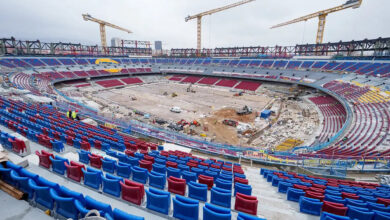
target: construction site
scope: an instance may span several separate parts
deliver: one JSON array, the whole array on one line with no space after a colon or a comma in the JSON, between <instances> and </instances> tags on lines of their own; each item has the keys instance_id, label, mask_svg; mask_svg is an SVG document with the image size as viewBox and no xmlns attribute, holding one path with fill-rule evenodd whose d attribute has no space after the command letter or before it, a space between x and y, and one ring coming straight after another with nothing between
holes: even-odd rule
<instances>
[{"instance_id":1,"label":"construction site","mask_svg":"<svg viewBox=\"0 0 390 220\"><path fill-rule=\"evenodd\" d=\"M139 77L144 83L110 88L106 88L93 81L89 82L92 86L80 87L76 85L61 85L57 87L64 93L70 93L80 101L92 107L98 108L102 115L126 120L133 119L171 130L202 138L206 140L225 144L255 147L259 149L268 149L287 150L293 147L304 144L311 144L320 129L319 116L314 106L304 99L296 100L296 88L289 85L264 83L254 91L248 91L222 87L172 81L168 76L148 76ZM300 139L292 139L298 135Z\"/></svg>"}]
</instances>

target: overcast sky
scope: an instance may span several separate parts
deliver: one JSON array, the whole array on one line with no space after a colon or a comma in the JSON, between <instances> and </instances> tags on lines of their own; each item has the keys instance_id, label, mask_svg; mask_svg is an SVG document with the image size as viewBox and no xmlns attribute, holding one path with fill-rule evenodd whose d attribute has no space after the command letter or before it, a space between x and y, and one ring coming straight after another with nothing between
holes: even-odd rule
<instances>
[{"instance_id":1,"label":"overcast sky","mask_svg":"<svg viewBox=\"0 0 390 220\"><path fill-rule=\"evenodd\" d=\"M7 38L13 36L18 39L31 40L39 39L43 42L67 42L100 45L99 24L85 21L81 18L81 13L88 13L95 17L132 30L134 34L130 34L106 27L107 39L118 37L125 39L137 40L162 41L164 49L175 48L196 48L196 19L185 23L184 19L187 15L191 15L238 1L228 0L3 0L0 9L0 38ZM318 19L313 19L306 22L299 23L277 29L269 29L270 26L304 15L320 10L343 4L346 0L256 0L256 1L208 16L203 17L202 38L204 48L240 46L256 46L293 45L303 43L314 43L316 34ZM359 40L367 38L390 37L390 0L363 0L362 6L358 9L350 9L330 14L327 18L324 42Z\"/></svg>"}]
</instances>

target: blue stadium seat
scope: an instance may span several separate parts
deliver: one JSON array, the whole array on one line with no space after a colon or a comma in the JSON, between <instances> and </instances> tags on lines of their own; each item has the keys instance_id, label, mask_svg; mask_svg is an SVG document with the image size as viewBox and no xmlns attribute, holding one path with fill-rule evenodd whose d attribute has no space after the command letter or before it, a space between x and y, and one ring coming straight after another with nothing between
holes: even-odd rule
<instances>
[{"instance_id":1,"label":"blue stadium seat","mask_svg":"<svg viewBox=\"0 0 390 220\"><path fill-rule=\"evenodd\" d=\"M293 184L282 181L280 181L278 185L278 192L282 193L286 193L288 188L291 187L293 187Z\"/></svg>"},{"instance_id":2,"label":"blue stadium seat","mask_svg":"<svg viewBox=\"0 0 390 220\"><path fill-rule=\"evenodd\" d=\"M299 200L300 210L300 212L306 213L318 216L320 216L321 211L323 203L318 199L309 198L304 196L301 196Z\"/></svg>"},{"instance_id":3,"label":"blue stadium seat","mask_svg":"<svg viewBox=\"0 0 390 220\"><path fill-rule=\"evenodd\" d=\"M131 166L128 164L120 162L119 161L116 165L117 175L124 178L129 178L131 173Z\"/></svg>"},{"instance_id":4,"label":"blue stadium seat","mask_svg":"<svg viewBox=\"0 0 390 220\"><path fill-rule=\"evenodd\" d=\"M85 164L89 164L89 159L88 154L89 156L90 152L83 150L78 150L79 160L80 162Z\"/></svg>"},{"instance_id":5,"label":"blue stadium seat","mask_svg":"<svg viewBox=\"0 0 390 220\"><path fill-rule=\"evenodd\" d=\"M59 185L52 182L48 181L44 178L38 177L36 181L35 181L31 179L28 180L29 187L34 191L34 201L39 204L51 210L54 208L54 201L50 194L50 189L52 188L56 190L59 190Z\"/></svg>"},{"instance_id":6,"label":"blue stadium seat","mask_svg":"<svg viewBox=\"0 0 390 220\"><path fill-rule=\"evenodd\" d=\"M321 215L320 220L351 220L350 218L346 216L342 216L326 212L322 212Z\"/></svg>"},{"instance_id":7,"label":"blue stadium seat","mask_svg":"<svg viewBox=\"0 0 390 220\"><path fill-rule=\"evenodd\" d=\"M102 176L103 190L103 192L114 196L117 197L119 197L121 192L121 189L120 182L123 182L123 179L120 177L114 176L110 174L106 174L106 177Z\"/></svg>"},{"instance_id":8,"label":"blue stadium seat","mask_svg":"<svg viewBox=\"0 0 390 220\"><path fill-rule=\"evenodd\" d=\"M50 189L50 195L56 203L55 210L56 214L58 214L66 218L78 219L78 215L79 213L77 208L76 207L75 202L75 198L71 197L64 197L58 194L56 190L52 189Z\"/></svg>"},{"instance_id":9,"label":"blue stadium seat","mask_svg":"<svg viewBox=\"0 0 390 220\"><path fill-rule=\"evenodd\" d=\"M348 207L347 216L351 218L352 219L367 220L371 220L374 218L375 214L375 213L371 211L367 208L357 207L350 205L346 206Z\"/></svg>"},{"instance_id":10,"label":"blue stadium seat","mask_svg":"<svg viewBox=\"0 0 390 220\"><path fill-rule=\"evenodd\" d=\"M49 157L49 158L52 162L52 170L57 173L61 175L64 175L66 170L66 166L64 165L64 161L65 162L69 163L68 159L59 156L55 156L55 158Z\"/></svg>"},{"instance_id":11,"label":"blue stadium seat","mask_svg":"<svg viewBox=\"0 0 390 220\"><path fill-rule=\"evenodd\" d=\"M230 209L228 209L220 207L207 203L206 202L203 208L203 220L231 220L231 213Z\"/></svg>"},{"instance_id":12,"label":"blue stadium seat","mask_svg":"<svg viewBox=\"0 0 390 220\"><path fill-rule=\"evenodd\" d=\"M29 199L32 199L34 194L33 193L33 189L28 185L28 181L30 178L36 181L39 176L35 174L29 173L32 175L19 175L16 170L11 170L10 175L11 178L16 184L21 191L27 193ZM22 169L21 171L25 170L26 169ZM27 170L26 172L28 172Z\"/></svg>"},{"instance_id":13,"label":"blue stadium seat","mask_svg":"<svg viewBox=\"0 0 390 220\"><path fill-rule=\"evenodd\" d=\"M252 187L249 185L244 184L237 182L236 182L234 188L235 190L234 193L235 196L237 192L247 195L251 195L252 191Z\"/></svg>"},{"instance_id":14,"label":"blue stadium seat","mask_svg":"<svg viewBox=\"0 0 390 220\"><path fill-rule=\"evenodd\" d=\"M166 166L155 162L153 165L153 169L152 170L159 173L166 174ZM157 160L159 159L154 159Z\"/></svg>"},{"instance_id":15,"label":"blue stadium seat","mask_svg":"<svg viewBox=\"0 0 390 220\"><path fill-rule=\"evenodd\" d=\"M102 163L102 167L103 171L113 174L115 171L116 165L116 161L108 158L105 158L101 159Z\"/></svg>"},{"instance_id":16,"label":"blue stadium seat","mask_svg":"<svg viewBox=\"0 0 390 220\"><path fill-rule=\"evenodd\" d=\"M186 165L182 164L178 164L178 170L179 168L182 172L185 171L190 171L190 167ZM181 162L186 163L185 161L181 161ZM180 162L178 161L177 161L178 163Z\"/></svg>"},{"instance_id":17,"label":"blue stadium seat","mask_svg":"<svg viewBox=\"0 0 390 220\"><path fill-rule=\"evenodd\" d=\"M367 208L371 210L376 210L386 212L390 212L390 206L387 207L383 204L375 203L371 202L367 202Z\"/></svg>"},{"instance_id":18,"label":"blue stadium seat","mask_svg":"<svg viewBox=\"0 0 390 220\"><path fill-rule=\"evenodd\" d=\"M181 173L182 179L185 179L187 183L191 182L192 181L196 182L197 181L197 177L196 173L195 173L188 171L182 171Z\"/></svg>"},{"instance_id":19,"label":"blue stadium seat","mask_svg":"<svg viewBox=\"0 0 390 220\"><path fill-rule=\"evenodd\" d=\"M213 187L211 190L211 198L210 202L213 204L228 208L232 207L231 206L231 198L232 194L231 190L227 190L216 187Z\"/></svg>"},{"instance_id":20,"label":"blue stadium seat","mask_svg":"<svg viewBox=\"0 0 390 220\"><path fill-rule=\"evenodd\" d=\"M198 220L199 212L199 201L187 198L183 196L177 195L176 196L176 197L172 199L173 201L173 217L180 219L191 220Z\"/></svg>"},{"instance_id":21,"label":"blue stadium seat","mask_svg":"<svg viewBox=\"0 0 390 220\"><path fill-rule=\"evenodd\" d=\"M146 207L151 210L162 213L167 215L169 212L171 200L170 197L171 197L169 192L158 190L153 188L149 188L149 190L145 190L147 197L146 204L147 202Z\"/></svg>"},{"instance_id":22,"label":"blue stadium seat","mask_svg":"<svg viewBox=\"0 0 390 220\"><path fill-rule=\"evenodd\" d=\"M4 181L13 185L17 184L16 183L11 177L11 171L14 169L8 168L4 168L0 163L0 178Z\"/></svg>"},{"instance_id":23,"label":"blue stadium seat","mask_svg":"<svg viewBox=\"0 0 390 220\"><path fill-rule=\"evenodd\" d=\"M139 166L139 159L134 157L129 156L127 157L125 162L131 165L132 166Z\"/></svg>"},{"instance_id":24,"label":"blue stadium seat","mask_svg":"<svg viewBox=\"0 0 390 220\"><path fill-rule=\"evenodd\" d=\"M102 183L102 172L99 170L98 170L88 167L86 171L83 167L82 170L82 171L84 175L84 185L86 185L92 188L99 190Z\"/></svg>"},{"instance_id":25,"label":"blue stadium seat","mask_svg":"<svg viewBox=\"0 0 390 220\"><path fill-rule=\"evenodd\" d=\"M390 214L389 212L385 212L376 210L372 210L375 214L374 220L390 220Z\"/></svg>"},{"instance_id":26,"label":"blue stadium seat","mask_svg":"<svg viewBox=\"0 0 390 220\"><path fill-rule=\"evenodd\" d=\"M250 215L245 213L239 212L237 218L237 220L265 220L267 219L260 218L256 216Z\"/></svg>"},{"instance_id":27,"label":"blue stadium seat","mask_svg":"<svg viewBox=\"0 0 390 220\"><path fill-rule=\"evenodd\" d=\"M346 198L347 204L348 205L352 205L358 207L366 208L368 204L362 200L357 200Z\"/></svg>"},{"instance_id":28,"label":"blue stadium seat","mask_svg":"<svg viewBox=\"0 0 390 220\"><path fill-rule=\"evenodd\" d=\"M301 196L305 196L305 192L304 191L300 189L296 189L291 187L287 189L287 200L297 202L299 202Z\"/></svg>"},{"instance_id":29,"label":"blue stadium seat","mask_svg":"<svg viewBox=\"0 0 390 220\"><path fill-rule=\"evenodd\" d=\"M160 189L164 189L165 188L166 180L166 175L164 174L153 171L152 171L148 173L149 181L149 185L156 188Z\"/></svg>"},{"instance_id":30,"label":"blue stadium seat","mask_svg":"<svg viewBox=\"0 0 390 220\"><path fill-rule=\"evenodd\" d=\"M106 213L104 216L107 220L144 220L144 217L134 216L136 215L129 214L121 210L115 208L112 215Z\"/></svg>"},{"instance_id":31,"label":"blue stadium seat","mask_svg":"<svg viewBox=\"0 0 390 220\"><path fill-rule=\"evenodd\" d=\"M171 176L178 178L181 178L180 169L177 168L167 167L167 177L169 178Z\"/></svg>"},{"instance_id":32,"label":"blue stadium seat","mask_svg":"<svg viewBox=\"0 0 390 220\"><path fill-rule=\"evenodd\" d=\"M232 181L229 181L219 178L215 181L216 187L228 190L232 190Z\"/></svg>"},{"instance_id":33,"label":"blue stadium seat","mask_svg":"<svg viewBox=\"0 0 390 220\"><path fill-rule=\"evenodd\" d=\"M94 209L99 211L100 215L103 216L107 213L111 215L112 215L112 209L110 205L109 204L100 202L88 196L86 196L85 199L85 204L78 200L75 200L75 205L82 217L86 217L85 216L89 211Z\"/></svg>"},{"instance_id":34,"label":"blue stadium seat","mask_svg":"<svg viewBox=\"0 0 390 220\"><path fill-rule=\"evenodd\" d=\"M164 159L159 158L163 156L158 155L156 159L155 157L155 163L158 164L165 166L166 166L166 160Z\"/></svg>"},{"instance_id":35,"label":"blue stadium seat","mask_svg":"<svg viewBox=\"0 0 390 220\"><path fill-rule=\"evenodd\" d=\"M141 168L137 166L133 166L132 168L131 166L131 170L133 174L132 178L133 180L141 183L146 184L148 176L148 170L144 168Z\"/></svg>"},{"instance_id":36,"label":"blue stadium seat","mask_svg":"<svg viewBox=\"0 0 390 220\"><path fill-rule=\"evenodd\" d=\"M51 143L54 151L59 153L64 151L64 146L62 142L57 140L53 141L54 140L50 140Z\"/></svg>"},{"instance_id":37,"label":"blue stadium seat","mask_svg":"<svg viewBox=\"0 0 390 220\"><path fill-rule=\"evenodd\" d=\"M202 201L207 201L208 186L205 184L201 184L194 181L189 181L191 182L187 182L188 188L188 196L191 198L196 199Z\"/></svg>"},{"instance_id":38,"label":"blue stadium seat","mask_svg":"<svg viewBox=\"0 0 390 220\"><path fill-rule=\"evenodd\" d=\"M325 199L323 200L342 204L346 205L344 204L346 204L346 200L344 199L341 198L343 197L332 196L334 195L329 195L325 194Z\"/></svg>"}]
</instances>

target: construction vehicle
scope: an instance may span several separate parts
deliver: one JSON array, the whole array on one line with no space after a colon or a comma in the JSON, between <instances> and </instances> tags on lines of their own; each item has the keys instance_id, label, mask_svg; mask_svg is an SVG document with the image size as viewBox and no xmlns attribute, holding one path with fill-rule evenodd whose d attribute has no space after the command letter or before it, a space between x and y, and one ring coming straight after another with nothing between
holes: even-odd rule
<instances>
[{"instance_id":1,"label":"construction vehicle","mask_svg":"<svg viewBox=\"0 0 390 220\"><path fill-rule=\"evenodd\" d=\"M178 96L174 91L171 95L171 97L177 97Z\"/></svg>"},{"instance_id":2,"label":"construction vehicle","mask_svg":"<svg viewBox=\"0 0 390 220\"><path fill-rule=\"evenodd\" d=\"M102 20L98 19L95 18L88 14L82 14L83 19L86 21L90 21L98 23L100 27L100 29L101 43L102 47L107 47L106 37L106 33L105 28L107 26L129 33L129 34L133 32L129 30L118 26Z\"/></svg>"},{"instance_id":3,"label":"construction vehicle","mask_svg":"<svg viewBox=\"0 0 390 220\"><path fill-rule=\"evenodd\" d=\"M235 7L255 1L256 0L243 0L238 2L221 7L210 10L191 16L187 16L185 19L186 22L189 22L188 21L196 18L197 20L197 47L198 53L200 53L201 47L201 20L203 16L208 15L209 15L222 11Z\"/></svg>"},{"instance_id":4,"label":"construction vehicle","mask_svg":"<svg viewBox=\"0 0 390 220\"><path fill-rule=\"evenodd\" d=\"M239 92L234 94L234 96L243 96L244 92L245 91L241 91Z\"/></svg>"},{"instance_id":5,"label":"construction vehicle","mask_svg":"<svg viewBox=\"0 0 390 220\"><path fill-rule=\"evenodd\" d=\"M169 110L172 112L177 113L181 113L181 111L182 111L180 107L175 107L177 106L173 107Z\"/></svg>"},{"instance_id":6,"label":"construction vehicle","mask_svg":"<svg viewBox=\"0 0 390 220\"><path fill-rule=\"evenodd\" d=\"M185 121L187 120L182 119L175 124L179 125L183 125L181 126L189 125L189 122Z\"/></svg>"},{"instance_id":7,"label":"construction vehicle","mask_svg":"<svg viewBox=\"0 0 390 220\"><path fill-rule=\"evenodd\" d=\"M222 123L229 126L236 127L237 127L238 123L239 122L229 119L224 119Z\"/></svg>"},{"instance_id":8,"label":"construction vehicle","mask_svg":"<svg viewBox=\"0 0 390 220\"><path fill-rule=\"evenodd\" d=\"M280 27L304 21L318 17L319 19L317 33L316 40L316 44L321 44L323 41L324 34L325 28L326 18L328 14L343 10L350 8L351 8L355 9L360 7L362 3L362 0L349 0L344 4L339 6L324 10L320 11L304 16L298 18L293 20L272 26L271 29Z\"/></svg>"},{"instance_id":9,"label":"construction vehicle","mask_svg":"<svg viewBox=\"0 0 390 220\"><path fill-rule=\"evenodd\" d=\"M252 113L252 108L251 108L246 105L241 109L236 111L237 114L240 115L247 115Z\"/></svg>"},{"instance_id":10,"label":"construction vehicle","mask_svg":"<svg viewBox=\"0 0 390 220\"><path fill-rule=\"evenodd\" d=\"M191 122L191 125L193 125L197 127L201 126L201 125L198 121L194 120Z\"/></svg>"}]
</instances>

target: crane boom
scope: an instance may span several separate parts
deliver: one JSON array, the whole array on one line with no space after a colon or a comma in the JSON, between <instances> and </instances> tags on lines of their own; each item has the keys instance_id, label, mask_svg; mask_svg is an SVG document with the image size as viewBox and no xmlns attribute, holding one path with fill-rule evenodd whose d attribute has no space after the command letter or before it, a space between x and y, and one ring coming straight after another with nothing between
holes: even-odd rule
<instances>
[{"instance_id":1,"label":"crane boom","mask_svg":"<svg viewBox=\"0 0 390 220\"><path fill-rule=\"evenodd\" d=\"M350 0L345 3L345 4L317 12L297 18L292 20L272 26L271 29L272 29L292 24L304 21L318 17L319 19L316 44L317 43L322 43L324 30L325 28L326 17L328 14L343 10L350 8L359 8L362 3L362 0Z\"/></svg>"},{"instance_id":2,"label":"crane boom","mask_svg":"<svg viewBox=\"0 0 390 220\"><path fill-rule=\"evenodd\" d=\"M188 21L196 18L197 20L197 46L198 52L201 48L201 20L203 16L208 15L209 15L222 11L235 7L255 1L256 0L244 0L234 3L221 7L213 9L203 12L196 14L197 15L187 16L184 21L188 22Z\"/></svg>"},{"instance_id":3,"label":"crane boom","mask_svg":"<svg viewBox=\"0 0 390 220\"><path fill-rule=\"evenodd\" d=\"M106 26L123 31L128 33L132 33L132 31L110 23L99 19L95 18L88 14L82 14L83 19L86 21L90 21L98 23L100 28L101 42L101 43L103 47L107 47L106 38L105 26Z\"/></svg>"}]
</instances>

